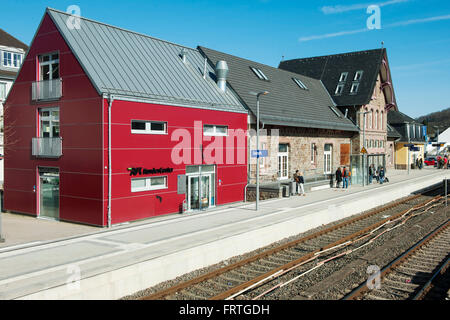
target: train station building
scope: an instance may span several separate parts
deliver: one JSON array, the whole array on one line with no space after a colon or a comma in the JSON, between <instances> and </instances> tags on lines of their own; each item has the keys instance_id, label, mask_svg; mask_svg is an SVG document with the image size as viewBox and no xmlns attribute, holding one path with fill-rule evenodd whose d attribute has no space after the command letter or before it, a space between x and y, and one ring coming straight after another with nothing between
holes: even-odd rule
<instances>
[{"instance_id":1,"label":"train station building","mask_svg":"<svg viewBox=\"0 0 450 320\"><path fill-rule=\"evenodd\" d=\"M51 9L47 9L6 103L7 109L5 125L16 128L6 149L4 205L6 210L45 218L103 226L189 210L203 210L227 203L243 201L247 175L246 141L247 111L238 99L208 64L198 50L185 47L83 18L78 27L66 23L71 15Z\"/></svg>"},{"instance_id":2,"label":"train station building","mask_svg":"<svg viewBox=\"0 0 450 320\"><path fill-rule=\"evenodd\" d=\"M351 143L353 136L358 134L358 127L338 109L320 80L266 65L204 47L199 47L200 51L207 57L212 66L222 60L227 61L230 71L227 80L231 88L235 90L250 112L251 123L249 129L256 130L257 103L256 98L251 92L268 92L268 94L260 97L260 144L258 149L254 135L249 143L251 150L267 150L267 157L260 159L260 180L262 184L262 198L268 198L282 196L289 190L294 173L298 170L304 174L306 191L328 188L332 185L334 174L339 166L349 168ZM256 182L256 158L249 158L249 198L253 200L255 196L252 191Z\"/></svg>"}]
</instances>

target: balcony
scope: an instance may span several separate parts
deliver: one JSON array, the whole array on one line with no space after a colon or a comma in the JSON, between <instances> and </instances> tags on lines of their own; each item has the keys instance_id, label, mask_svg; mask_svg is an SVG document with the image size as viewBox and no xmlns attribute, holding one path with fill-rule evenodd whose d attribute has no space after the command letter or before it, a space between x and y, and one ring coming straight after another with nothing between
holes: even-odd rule
<instances>
[{"instance_id":1,"label":"balcony","mask_svg":"<svg viewBox=\"0 0 450 320\"><path fill-rule=\"evenodd\" d=\"M58 158L62 156L62 138L58 137L59 138L32 138L32 155L36 157L45 158Z\"/></svg>"},{"instance_id":2,"label":"balcony","mask_svg":"<svg viewBox=\"0 0 450 320\"><path fill-rule=\"evenodd\" d=\"M62 78L57 78L59 79L40 81L32 83L32 101L39 101L58 100L62 95Z\"/></svg>"}]
</instances>

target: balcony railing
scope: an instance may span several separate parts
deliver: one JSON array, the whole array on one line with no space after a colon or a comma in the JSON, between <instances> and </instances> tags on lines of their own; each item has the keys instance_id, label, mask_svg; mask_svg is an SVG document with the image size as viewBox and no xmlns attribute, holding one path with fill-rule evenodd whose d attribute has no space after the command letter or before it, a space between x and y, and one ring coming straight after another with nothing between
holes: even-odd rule
<instances>
[{"instance_id":1,"label":"balcony railing","mask_svg":"<svg viewBox=\"0 0 450 320\"><path fill-rule=\"evenodd\" d=\"M36 157L47 158L58 158L62 156L62 138L58 137L59 138L32 138L32 155Z\"/></svg>"},{"instance_id":2,"label":"balcony railing","mask_svg":"<svg viewBox=\"0 0 450 320\"><path fill-rule=\"evenodd\" d=\"M58 79L42 81L34 82L32 84L32 100L35 101L56 100L62 97L62 79L58 77Z\"/></svg>"}]
</instances>

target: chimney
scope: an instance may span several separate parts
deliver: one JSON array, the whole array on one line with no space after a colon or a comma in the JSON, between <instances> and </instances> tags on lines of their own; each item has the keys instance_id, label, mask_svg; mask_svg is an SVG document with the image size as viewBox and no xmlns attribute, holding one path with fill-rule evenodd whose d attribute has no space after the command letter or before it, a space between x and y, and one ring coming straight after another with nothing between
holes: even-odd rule
<instances>
[{"instance_id":1,"label":"chimney","mask_svg":"<svg viewBox=\"0 0 450 320\"><path fill-rule=\"evenodd\" d=\"M220 60L222 61L218 61L216 65L215 70L217 78L217 84L221 91L226 92L226 83L227 77L229 70L226 61Z\"/></svg>"}]
</instances>

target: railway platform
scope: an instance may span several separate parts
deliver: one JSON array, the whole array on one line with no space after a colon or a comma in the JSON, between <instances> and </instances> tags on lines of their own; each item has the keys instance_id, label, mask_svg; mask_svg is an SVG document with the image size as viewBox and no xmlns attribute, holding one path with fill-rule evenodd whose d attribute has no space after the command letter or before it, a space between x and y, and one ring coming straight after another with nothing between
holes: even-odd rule
<instances>
[{"instance_id":1,"label":"railway platform","mask_svg":"<svg viewBox=\"0 0 450 320\"><path fill-rule=\"evenodd\" d=\"M122 226L117 226L110 230L68 225L65 233L58 233L48 224L48 233L33 234L28 237L17 235L8 240L8 227L6 233L7 243L0 248L0 299L117 299L181 275L254 250L291 236L362 212L406 196L442 182L446 172L428 169L423 171L401 172L390 171L390 183L382 185L374 184L365 188L354 186L347 190L332 189L313 192L304 197L299 196L262 202L260 212L255 212L253 203L232 205L201 213L168 216ZM28 228L35 228L39 224L48 222L30 218L36 223L28 222ZM27 230L20 229L25 234Z\"/></svg>"}]
</instances>

